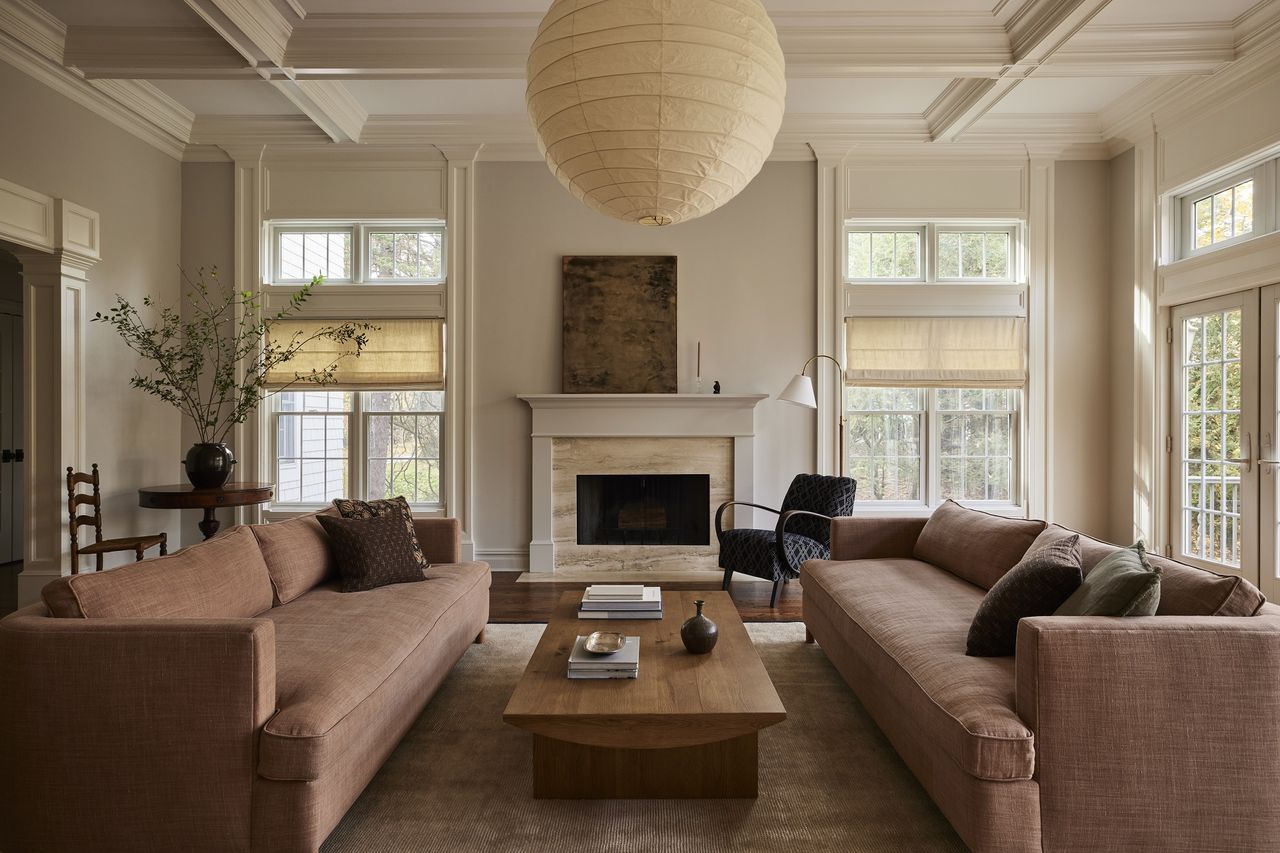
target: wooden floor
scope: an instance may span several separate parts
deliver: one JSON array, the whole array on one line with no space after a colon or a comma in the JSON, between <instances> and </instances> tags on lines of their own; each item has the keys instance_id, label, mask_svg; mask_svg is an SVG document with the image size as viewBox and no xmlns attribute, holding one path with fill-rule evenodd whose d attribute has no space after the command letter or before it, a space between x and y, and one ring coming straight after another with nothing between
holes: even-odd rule
<instances>
[{"instance_id":1,"label":"wooden floor","mask_svg":"<svg viewBox=\"0 0 1280 853\"><path fill-rule=\"evenodd\" d=\"M567 590L583 590L588 584L584 582L518 582L520 572L493 572L492 578L489 621L493 623L547 622L561 593ZM802 588L797 580L783 586L775 609L768 606L773 585L759 582L741 581L733 584L731 593L743 622L784 622L801 621ZM718 582L689 583L661 583L665 590L708 590L721 588Z\"/></svg>"}]
</instances>

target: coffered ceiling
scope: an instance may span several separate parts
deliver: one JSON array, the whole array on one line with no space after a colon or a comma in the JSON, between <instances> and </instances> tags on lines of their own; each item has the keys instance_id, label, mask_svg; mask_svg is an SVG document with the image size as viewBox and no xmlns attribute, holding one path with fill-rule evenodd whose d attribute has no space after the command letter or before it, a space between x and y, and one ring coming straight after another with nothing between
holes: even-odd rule
<instances>
[{"instance_id":1,"label":"coffered ceiling","mask_svg":"<svg viewBox=\"0 0 1280 853\"><path fill-rule=\"evenodd\" d=\"M503 156L534 156L523 100L525 58L546 0L0 0L0 52L31 50L85 84L156 121L179 150L241 142L355 143L480 142ZM1190 79L1207 77L1280 41L1280 0L763 0L777 27L788 64L787 112L777 152L795 151L808 143L1030 143L1102 150L1118 124L1131 121L1159 96Z\"/></svg>"}]
</instances>

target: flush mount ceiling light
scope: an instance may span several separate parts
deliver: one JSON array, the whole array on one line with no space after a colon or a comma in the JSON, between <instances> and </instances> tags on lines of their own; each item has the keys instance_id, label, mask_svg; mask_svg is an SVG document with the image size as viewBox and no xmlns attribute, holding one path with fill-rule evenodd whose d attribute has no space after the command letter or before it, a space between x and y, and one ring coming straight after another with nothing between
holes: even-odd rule
<instances>
[{"instance_id":1,"label":"flush mount ceiling light","mask_svg":"<svg viewBox=\"0 0 1280 853\"><path fill-rule=\"evenodd\" d=\"M625 221L651 225L675 224L709 213L734 197L752 180L771 151L783 115L785 91L784 60L775 29L759 0L555 0L541 23L528 60L526 100L541 150L554 174L581 201L600 212Z\"/></svg>"}]
</instances>

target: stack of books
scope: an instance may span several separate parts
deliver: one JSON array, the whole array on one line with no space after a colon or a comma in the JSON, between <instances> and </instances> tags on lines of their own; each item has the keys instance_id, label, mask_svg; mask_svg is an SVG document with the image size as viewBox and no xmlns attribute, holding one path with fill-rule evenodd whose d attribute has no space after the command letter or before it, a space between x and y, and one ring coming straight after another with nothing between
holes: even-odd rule
<instances>
[{"instance_id":1,"label":"stack of books","mask_svg":"<svg viewBox=\"0 0 1280 853\"><path fill-rule=\"evenodd\" d=\"M586 636L578 636L569 658L568 675L569 679L611 679L638 678L638 671L640 638L635 636L627 636L625 644L619 651L608 654L594 654L586 651L584 647Z\"/></svg>"},{"instance_id":2,"label":"stack of books","mask_svg":"<svg viewBox=\"0 0 1280 853\"><path fill-rule=\"evenodd\" d=\"M663 615L661 588L638 585L591 585L585 591L578 613L580 619L661 619Z\"/></svg>"}]
</instances>

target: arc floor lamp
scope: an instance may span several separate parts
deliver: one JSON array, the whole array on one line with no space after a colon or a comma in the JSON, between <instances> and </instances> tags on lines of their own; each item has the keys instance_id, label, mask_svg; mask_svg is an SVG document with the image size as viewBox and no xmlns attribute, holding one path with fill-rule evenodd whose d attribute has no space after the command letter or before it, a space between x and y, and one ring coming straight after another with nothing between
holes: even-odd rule
<instances>
[{"instance_id":1,"label":"arc floor lamp","mask_svg":"<svg viewBox=\"0 0 1280 853\"><path fill-rule=\"evenodd\" d=\"M813 380L807 376L808 367L822 359L829 360L836 368L838 384L843 378L843 369L838 360L831 356L818 353L807 360L799 373L792 378L777 397L778 400L814 410L818 408ZM839 422L839 449L836 465L836 474L840 476L843 472L846 420L841 406Z\"/></svg>"}]
</instances>

